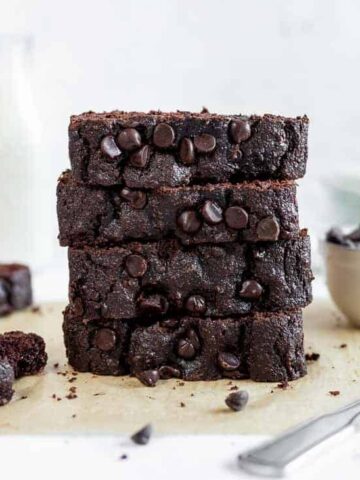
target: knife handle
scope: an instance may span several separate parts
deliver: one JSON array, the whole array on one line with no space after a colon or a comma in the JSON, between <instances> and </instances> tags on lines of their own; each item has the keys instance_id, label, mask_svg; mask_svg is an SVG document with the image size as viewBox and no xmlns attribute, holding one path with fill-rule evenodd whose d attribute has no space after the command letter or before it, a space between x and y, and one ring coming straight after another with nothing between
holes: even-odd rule
<instances>
[{"instance_id":1,"label":"knife handle","mask_svg":"<svg viewBox=\"0 0 360 480\"><path fill-rule=\"evenodd\" d=\"M360 400L341 409L306 422L274 439L239 456L240 467L247 472L262 476L271 476L275 477L283 476L285 472L285 468L292 462L323 441L350 425L356 416L360 414Z\"/></svg>"}]
</instances>

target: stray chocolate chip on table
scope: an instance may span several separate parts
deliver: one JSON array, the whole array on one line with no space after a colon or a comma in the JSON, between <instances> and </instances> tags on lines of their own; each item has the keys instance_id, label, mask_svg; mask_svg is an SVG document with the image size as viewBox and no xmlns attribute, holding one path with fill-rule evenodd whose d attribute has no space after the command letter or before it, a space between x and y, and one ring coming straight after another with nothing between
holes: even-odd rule
<instances>
[{"instance_id":1,"label":"stray chocolate chip on table","mask_svg":"<svg viewBox=\"0 0 360 480\"><path fill-rule=\"evenodd\" d=\"M249 399L249 395L247 391L243 390L233 392L228 395L225 400L226 405L232 410L235 411L240 411L244 409L247 404Z\"/></svg>"},{"instance_id":2,"label":"stray chocolate chip on table","mask_svg":"<svg viewBox=\"0 0 360 480\"><path fill-rule=\"evenodd\" d=\"M143 384L149 387L154 387L160 378L159 371L155 369L151 369L153 370L148 370L142 371L137 373L136 376Z\"/></svg>"},{"instance_id":3,"label":"stray chocolate chip on table","mask_svg":"<svg viewBox=\"0 0 360 480\"><path fill-rule=\"evenodd\" d=\"M153 428L151 424L148 424L140 430L131 436L131 440L135 443L139 445L146 445L149 441L151 437L153 432Z\"/></svg>"}]
</instances>

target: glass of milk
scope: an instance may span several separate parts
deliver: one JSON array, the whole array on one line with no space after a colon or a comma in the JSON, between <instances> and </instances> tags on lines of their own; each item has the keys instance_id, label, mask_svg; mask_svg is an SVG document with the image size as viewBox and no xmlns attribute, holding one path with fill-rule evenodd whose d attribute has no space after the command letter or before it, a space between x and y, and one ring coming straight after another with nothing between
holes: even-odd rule
<instances>
[{"instance_id":1,"label":"glass of milk","mask_svg":"<svg viewBox=\"0 0 360 480\"><path fill-rule=\"evenodd\" d=\"M35 267L43 265L50 258L52 245L49 233L49 225L51 221L51 214L49 198L49 168L40 154L41 127L33 101L31 87L31 72L30 65L32 42L30 37L24 36L0 34L0 169L1 173L0 196L0 220L1 224L0 243L0 262L23 262Z\"/></svg>"}]
</instances>

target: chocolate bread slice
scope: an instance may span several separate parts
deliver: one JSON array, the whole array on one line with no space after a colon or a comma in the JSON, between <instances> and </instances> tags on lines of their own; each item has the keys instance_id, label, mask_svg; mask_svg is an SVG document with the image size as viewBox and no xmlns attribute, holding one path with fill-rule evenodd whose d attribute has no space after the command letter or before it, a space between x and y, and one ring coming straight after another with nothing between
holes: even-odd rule
<instances>
[{"instance_id":1,"label":"chocolate bread slice","mask_svg":"<svg viewBox=\"0 0 360 480\"><path fill-rule=\"evenodd\" d=\"M238 241L248 242L271 241L298 237L299 226L295 184L291 181L258 181L240 184L223 184L175 188L165 187L149 192L116 187L108 188L94 188L76 182L70 172L66 172L60 177L57 190L57 205L60 233L59 237L61 245L78 247L87 246L110 246L133 240L151 241L166 238L177 238L184 244L220 243Z\"/></svg>"},{"instance_id":2,"label":"chocolate bread slice","mask_svg":"<svg viewBox=\"0 0 360 480\"><path fill-rule=\"evenodd\" d=\"M246 180L263 179L295 179L303 177L306 168L307 150L308 120L306 116L293 118L270 115L259 116L229 115L220 115L205 113L176 112L172 113L153 112L147 113L113 111L109 113L98 113L90 112L71 117L69 129L69 150L72 169L77 180L96 185L108 186L120 184L133 189L153 189L163 186L178 186L225 182L236 183Z\"/></svg>"},{"instance_id":3,"label":"chocolate bread slice","mask_svg":"<svg viewBox=\"0 0 360 480\"><path fill-rule=\"evenodd\" d=\"M256 381L282 381L293 380L306 374L303 345L303 329L301 312L297 310L288 312L262 313L247 316L216 319L191 317L168 318L150 325L116 320L87 321L67 307L63 325L66 349L70 364L79 371L105 375L120 375L131 373L149 385L155 384L158 378L181 378L185 380L213 380L225 377L235 379L250 378ZM152 383L146 382L149 378L153 379Z\"/></svg>"},{"instance_id":4,"label":"chocolate bread slice","mask_svg":"<svg viewBox=\"0 0 360 480\"><path fill-rule=\"evenodd\" d=\"M90 319L107 318L111 319L154 318L164 315L192 315L222 317L244 314L253 311L273 311L304 307L311 301L310 240L303 230L297 239L259 244L230 243L213 246L205 245L185 247L175 240L142 244L136 243L105 249L86 247L82 249L69 248L70 287L69 291L70 301L79 313Z\"/></svg>"}]
</instances>

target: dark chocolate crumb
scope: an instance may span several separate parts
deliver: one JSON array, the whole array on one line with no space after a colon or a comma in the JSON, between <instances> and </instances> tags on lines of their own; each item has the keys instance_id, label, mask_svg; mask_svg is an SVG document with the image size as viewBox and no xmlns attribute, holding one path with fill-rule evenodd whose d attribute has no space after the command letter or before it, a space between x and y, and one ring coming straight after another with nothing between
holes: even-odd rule
<instances>
[{"instance_id":1,"label":"dark chocolate crumb","mask_svg":"<svg viewBox=\"0 0 360 480\"><path fill-rule=\"evenodd\" d=\"M59 363L56 363L52 366L56 369L59 367Z\"/></svg>"},{"instance_id":2,"label":"dark chocolate crumb","mask_svg":"<svg viewBox=\"0 0 360 480\"><path fill-rule=\"evenodd\" d=\"M184 402L180 402L180 407L182 407L182 408L186 406Z\"/></svg>"},{"instance_id":3,"label":"dark chocolate crumb","mask_svg":"<svg viewBox=\"0 0 360 480\"><path fill-rule=\"evenodd\" d=\"M131 440L135 443L139 445L145 445L148 443L153 432L152 424L148 424L140 430L131 436Z\"/></svg>"},{"instance_id":4,"label":"dark chocolate crumb","mask_svg":"<svg viewBox=\"0 0 360 480\"><path fill-rule=\"evenodd\" d=\"M24 400L28 398L28 396L24 396L26 395L22 396L21 395L20 400Z\"/></svg>"},{"instance_id":5,"label":"dark chocolate crumb","mask_svg":"<svg viewBox=\"0 0 360 480\"><path fill-rule=\"evenodd\" d=\"M282 382L277 385L277 388L285 390L289 387L289 384L287 380L286 380Z\"/></svg>"},{"instance_id":6,"label":"dark chocolate crumb","mask_svg":"<svg viewBox=\"0 0 360 480\"><path fill-rule=\"evenodd\" d=\"M342 349L347 347L347 345L348 344L344 343L342 344L341 344L339 348Z\"/></svg>"},{"instance_id":7,"label":"dark chocolate crumb","mask_svg":"<svg viewBox=\"0 0 360 480\"><path fill-rule=\"evenodd\" d=\"M320 358L320 354L318 353L312 352L314 353L306 353L305 355L305 359L307 362L316 361Z\"/></svg>"},{"instance_id":8,"label":"dark chocolate crumb","mask_svg":"<svg viewBox=\"0 0 360 480\"><path fill-rule=\"evenodd\" d=\"M333 391L329 391L329 394L333 396L337 396L340 395L340 391L338 390L331 390Z\"/></svg>"},{"instance_id":9,"label":"dark chocolate crumb","mask_svg":"<svg viewBox=\"0 0 360 480\"><path fill-rule=\"evenodd\" d=\"M100 396L105 395L105 392L100 392L93 394L93 396Z\"/></svg>"},{"instance_id":10,"label":"dark chocolate crumb","mask_svg":"<svg viewBox=\"0 0 360 480\"><path fill-rule=\"evenodd\" d=\"M121 460L127 460L128 459L128 455L127 454L123 454L118 458Z\"/></svg>"},{"instance_id":11,"label":"dark chocolate crumb","mask_svg":"<svg viewBox=\"0 0 360 480\"><path fill-rule=\"evenodd\" d=\"M76 418L76 416L78 415L74 414L73 413L72 418Z\"/></svg>"},{"instance_id":12,"label":"dark chocolate crumb","mask_svg":"<svg viewBox=\"0 0 360 480\"><path fill-rule=\"evenodd\" d=\"M191 393L190 396L193 397L194 397L194 393Z\"/></svg>"},{"instance_id":13,"label":"dark chocolate crumb","mask_svg":"<svg viewBox=\"0 0 360 480\"><path fill-rule=\"evenodd\" d=\"M234 391L238 390L238 387L235 385L233 386L228 390Z\"/></svg>"},{"instance_id":14,"label":"dark chocolate crumb","mask_svg":"<svg viewBox=\"0 0 360 480\"><path fill-rule=\"evenodd\" d=\"M78 379L75 377L70 377L72 378L68 379L68 382L71 383L72 383Z\"/></svg>"},{"instance_id":15,"label":"dark chocolate crumb","mask_svg":"<svg viewBox=\"0 0 360 480\"><path fill-rule=\"evenodd\" d=\"M178 384L179 386L183 386L186 384L183 382L179 382Z\"/></svg>"},{"instance_id":16,"label":"dark chocolate crumb","mask_svg":"<svg viewBox=\"0 0 360 480\"><path fill-rule=\"evenodd\" d=\"M38 306L34 306L31 308L31 312L33 313L37 313L41 314L42 313L40 307Z\"/></svg>"},{"instance_id":17,"label":"dark chocolate crumb","mask_svg":"<svg viewBox=\"0 0 360 480\"><path fill-rule=\"evenodd\" d=\"M248 402L249 396L248 392L244 390L241 390L237 392L233 392L228 395L225 400L226 405L232 410L235 411L240 411L244 409Z\"/></svg>"}]
</instances>

